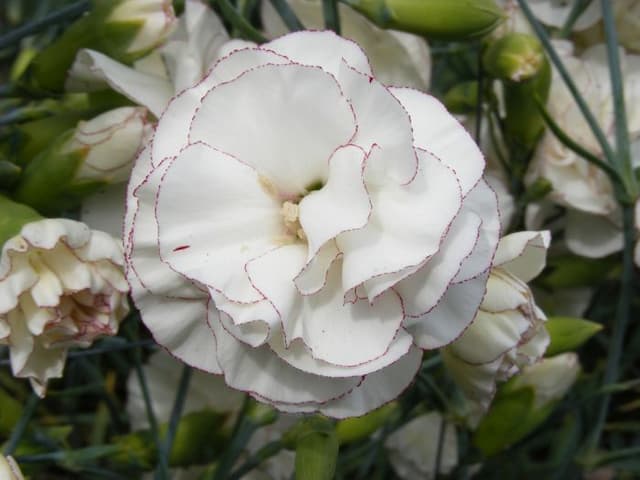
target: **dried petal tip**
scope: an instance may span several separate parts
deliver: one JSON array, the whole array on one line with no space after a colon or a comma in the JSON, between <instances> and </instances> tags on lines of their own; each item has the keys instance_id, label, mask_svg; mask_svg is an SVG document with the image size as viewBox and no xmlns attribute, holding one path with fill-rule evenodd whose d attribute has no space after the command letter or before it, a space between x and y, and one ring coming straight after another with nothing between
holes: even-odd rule
<instances>
[{"instance_id":1,"label":"dried petal tip","mask_svg":"<svg viewBox=\"0 0 640 480\"><path fill-rule=\"evenodd\" d=\"M433 39L454 40L467 40L485 35L492 31L503 19L503 12L496 4L494 0L419 0L346 0L347 4L366 16L381 27L402 30L426 36Z\"/></svg>"},{"instance_id":2,"label":"dried petal tip","mask_svg":"<svg viewBox=\"0 0 640 480\"><path fill-rule=\"evenodd\" d=\"M542 46L536 38L530 35L519 33L512 33L502 37L490 45L485 54L483 60L485 69L492 75L497 78L518 82L529 79L536 75L544 65L545 58Z\"/></svg>"}]
</instances>

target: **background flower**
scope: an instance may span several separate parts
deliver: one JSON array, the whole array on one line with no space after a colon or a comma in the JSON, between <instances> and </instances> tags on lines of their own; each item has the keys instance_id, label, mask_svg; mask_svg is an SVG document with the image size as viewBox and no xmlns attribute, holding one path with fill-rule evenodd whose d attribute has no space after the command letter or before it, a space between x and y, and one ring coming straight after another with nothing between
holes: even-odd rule
<instances>
[{"instance_id":1,"label":"background flower","mask_svg":"<svg viewBox=\"0 0 640 480\"><path fill-rule=\"evenodd\" d=\"M153 141L138 159L130 184L125 235L129 277L137 306L156 340L185 362L214 373L224 373L227 384L288 412L320 411L334 417L361 415L391 400L409 385L421 361L421 348L438 348L454 340L473 318L480 303L499 234L499 219L495 195L481 177L485 161L467 133L435 99L415 90L385 87L373 77L366 57L357 45L327 32L299 32L258 47L239 50L222 59L203 81L175 98L160 119Z\"/></svg>"},{"instance_id":2,"label":"background flower","mask_svg":"<svg viewBox=\"0 0 640 480\"><path fill-rule=\"evenodd\" d=\"M549 336L544 327L545 315L536 305L527 282L536 277L543 269L550 240L549 232L519 232L501 238L494 264L487 285L487 291L476 317L461 337L442 350L443 361L456 382L467 397L485 411L495 392L497 381L505 381L525 366L539 361L544 353L549 342Z\"/></svg>"},{"instance_id":3,"label":"background flower","mask_svg":"<svg viewBox=\"0 0 640 480\"><path fill-rule=\"evenodd\" d=\"M29 378L34 389L39 396L45 396L47 379L62 376L67 351L71 346L87 347L99 336L116 334L119 322L128 312L127 296L128 286L122 272L122 252L118 242L103 232L90 230L85 224L65 219L45 219L26 224L18 235L4 242L0 262L0 342L9 346L13 374L18 377Z\"/></svg>"}]
</instances>

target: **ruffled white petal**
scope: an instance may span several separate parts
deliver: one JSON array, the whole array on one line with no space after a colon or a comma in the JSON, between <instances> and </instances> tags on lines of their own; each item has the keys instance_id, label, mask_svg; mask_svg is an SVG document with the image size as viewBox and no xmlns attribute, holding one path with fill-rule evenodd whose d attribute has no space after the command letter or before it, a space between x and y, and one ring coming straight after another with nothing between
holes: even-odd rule
<instances>
[{"instance_id":1,"label":"ruffled white petal","mask_svg":"<svg viewBox=\"0 0 640 480\"><path fill-rule=\"evenodd\" d=\"M611 254L621 250L623 245L623 234L619 226L610 219L604 216L590 214L581 212L577 210L569 209L566 216L565 239L567 246L573 253L590 258L600 258Z\"/></svg>"},{"instance_id":2,"label":"ruffled white petal","mask_svg":"<svg viewBox=\"0 0 640 480\"><path fill-rule=\"evenodd\" d=\"M544 268L546 264L546 252L550 244L551 237L549 231L542 231L540 232L517 232L501 238L497 248L494 260L494 266L499 267L514 275L524 282L528 282L537 276Z\"/></svg>"}]
</instances>

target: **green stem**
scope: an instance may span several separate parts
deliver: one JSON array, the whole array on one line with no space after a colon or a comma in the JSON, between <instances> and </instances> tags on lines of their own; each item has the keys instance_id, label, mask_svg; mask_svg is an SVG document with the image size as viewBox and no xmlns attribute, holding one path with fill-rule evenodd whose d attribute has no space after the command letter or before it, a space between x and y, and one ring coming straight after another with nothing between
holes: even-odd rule
<instances>
[{"instance_id":1,"label":"green stem","mask_svg":"<svg viewBox=\"0 0 640 480\"><path fill-rule=\"evenodd\" d=\"M523 13L529 22L564 82L568 89L595 137L609 163L614 164L615 154L608 142L607 138L601 128L587 104L584 98L578 90L570 74L565 67L555 49L551 44L549 37L544 29L534 16L526 0L517 0L520 7Z\"/></svg>"},{"instance_id":2,"label":"green stem","mask_svg":"<svg viewBox=\"0 0 640 480\"><path fill-rule=\"evenodd\" d=\"M32 393L28 399L22 412L22 414L19 420L15 426L5 447L3 452L6 457L13 454L25 432L28 425L34 413L40 399L35 393Z\"/></svg>"},{"instance_id":3,"label":"green stem","mask_svg":"<svg viewBox=\"0 0 640 480\"><path fill-rule=\"evenodd\" d=\"M49 26L68 21L74 20L89 9L90 3L86 0L82 0L60 9L47 16L12 30L0 38L0 50L8 47L26 37L37 33Z\"/></svg>"},{"instance_id":4,"label":"green stem","mask_svg":"<svg viewBox=\"0 0 640 480\"><path fill-rule=\"evenodd\" d=\"M570 35L574 25L578 19L590 4L592 0L576 0L574 3L565 23L562 28L559 34L560 38L566 38Z\"/></svg>"},{"instance_id":5,"label":"green stem","mask_svg":"<svg viewBox=\"0 0 640 480\"><path fill-rule=\"evenodd\" d=\"M243 464L238 468L229 476L229 480L238 480L261 464L266 460L276 455L282 450L284 445L281 439L279 439L268 443L262 447Z\"/></svg>"},{"instance_id":6,"label":"green stem","mask_svg":"<svg viewBox=\"0 0 640 480\"><path fill-rule=\"evenodd\" d=\"M634 232L635 228L633 206L623 204L622 208L624 235L623 266L618 303L608 350L607 361L602 382L603 388L616 382L619 377L619 368L625 336L631 312L631 305L634 281L634 267L633 252L635 244ZM587 452L595 450L599 444L601 435L608 412L612 392L607 392L603 396L597 412L593 430L587 439Z\"/></svg>"},{"instance_id":7,"label":"green stem","mask_svg":"<svg viewBox=\"0 0 640 480\"><path fill-rule=\"evenodd\" d=\"M627 195L634 199L638 196L638 184L632 167L624 92L624 86L619 56L619 47L611 0L601 0L601 4L603 15L606 42L615 118L616 150L617 169L622 177Z\"/></svg>"},{"instance_id":8,"label":"green stem","mask_svg":"<svg viewBox=\"0 0 640 480\"><path fill-rule=\"evenodd\" d=\"M165 462L165 465L158 465L158 471L164 469L168 470L169 466L169 459L173 443L184 406L193 369L188 365L185 365L183 369L171 414L166 436L158 456L159 462Z\"/></svg>"},{"instance_id":9,"label":"green stem","mask_svg":"<svg viewBox=\"0 0 640 480\"><path fill-rule=\"evenodd\" d=\"M268 40L244 18L231 4L228 0L216 0L216 2L219 7L223 17L247 39L259 43L263 43Z\"/></svg>"},{"instance_id":10,"label":"green stem","mask_svg":"<svg viewBox=\"0 0 640 480\"><path fill-rule=\"evenodd\" d=\"M276 10L288 29L291 31L296 31L305 30L305 27L296 15L291 7L286 0L270 0L272 5Z\"/></svg>"},{"instance_id":11,"label":"green stem","mask_svg":"<svg viewBox=\"0 0 640 480\"><path fill-rule=\"evenodd\" d=\"M337 0L323 0L323 12L325 23L325 27L328 29L333 30L336 34L340 35L341 28L340 27L340 20L338 7Z\"/></svg>"}]
</instances>

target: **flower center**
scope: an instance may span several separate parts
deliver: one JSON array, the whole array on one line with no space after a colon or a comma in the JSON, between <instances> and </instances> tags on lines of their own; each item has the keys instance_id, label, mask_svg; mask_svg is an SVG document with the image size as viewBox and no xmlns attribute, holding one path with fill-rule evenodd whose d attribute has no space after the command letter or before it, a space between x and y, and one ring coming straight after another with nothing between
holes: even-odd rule
<instances>
[{"instance_id":1,"label":"flower center","mask_svg":"<svg viewBox=\"0 0 640 480\"><path fill-rule=\"evenodd\" d=\"M299 221L299 204L291 201L285 201L282 205L281 212L287 236L291 237L294 241L298 239L306 242L306 236Z\"/></svg>"}]
</instances>

